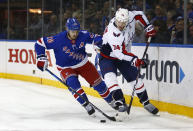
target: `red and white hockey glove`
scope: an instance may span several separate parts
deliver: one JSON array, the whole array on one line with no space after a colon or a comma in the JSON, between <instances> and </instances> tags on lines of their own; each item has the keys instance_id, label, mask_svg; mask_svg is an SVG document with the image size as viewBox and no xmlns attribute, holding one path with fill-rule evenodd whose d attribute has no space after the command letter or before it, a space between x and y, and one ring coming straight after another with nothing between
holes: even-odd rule
<instances>
[{"instance_id":1,"label":"red and white hockey glove","mask_svg":"<svg viewBox=\"0 0 193 131\"><path fill-rule=\"evenodd\" d=\"M137 68L141 66L142 68L146 68L148 66L149 62L149 60L145 59L141 59L135 58L133 61L134 64Z\"/></svg>"},{"instance_id":2,"label":"red and white hockey glove","mask_svg":"<svg viewBox=\"0 0 193 131\"><path fill-rule=\"evenodd\" d=\"M156 32L153 26L154 25L149 24L151 25L149 25L145 28L146 34L147 39L148 37L152 37L156 35Z\"/></svg>"},{"instance_id":3,"label":"red and white hockey glove","mask_svg":"<svg viewBox=\"0 0 193 131\"><path fill-rule=\"evenodd\" d=\"M41 55L37 57L37 65L38 69L42 70L40 71L45 71L47 69L48 65L48 60L46 56L45 55Z\"/></svg>"}]
</instances>

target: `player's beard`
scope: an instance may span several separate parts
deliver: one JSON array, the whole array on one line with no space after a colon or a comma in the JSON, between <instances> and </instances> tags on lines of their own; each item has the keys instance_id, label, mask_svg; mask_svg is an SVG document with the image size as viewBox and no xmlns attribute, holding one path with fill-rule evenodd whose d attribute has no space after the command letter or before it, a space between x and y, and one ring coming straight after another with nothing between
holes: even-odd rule
<instances>
[{"instance_id":1,"label":"player's beard","mask_svg":"<svg viewBox=\"0 0 193 131\"><path fill-rule=\"evenodd\" d=\"M70 36L71 40L75 40L76 39L78 35L74 35Z\"/></svg>"},{"instance_id":2,"label":"player's beard","mask_svg":"<svg viewBox=\"0 0 193 131\"><path fill-rule=\"evenodd\" d=\"M125 26L123 27L118 27L119 30L122 31L124 30Z\"/></svg>"},{"instance_id":3,"label":"player's beard","mask_svg":"<svg viewBox=\"0 0 193 131\"><path fill-rule=\"evenodd\" d=\"M68 32L68 38L71 40L76 40L76 38L78 37L78 33L76 36L76 34L70 35Z\"/></svg>"},{"instance_id":4,"label":"player's beard","mask_svg":"<svg viewBox=\"0 0 193 131\"><path fill-rule=\"evenodd\" d=\"M121 31L123 31L125 28L127 24L127 22L123 22L121 21L115 20L115 26Z\"/></svg>"}]
</instances>

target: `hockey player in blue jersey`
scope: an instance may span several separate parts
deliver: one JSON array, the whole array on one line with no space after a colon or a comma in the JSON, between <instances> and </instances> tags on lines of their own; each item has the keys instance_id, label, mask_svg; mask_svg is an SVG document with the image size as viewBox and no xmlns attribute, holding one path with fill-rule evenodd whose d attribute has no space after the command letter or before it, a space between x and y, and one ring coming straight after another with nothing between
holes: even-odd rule
<instances>
[{"instance_id":1,"label":"hockey player in blue jersey","mask_svg":"<svg viewBox=\"0 0 193 131\"><path fill-rule=\"evenodd\" d=\"M105 101L109 103L113 100L111 94L105 84L102 80L99 74L96 69L92 63L88 61L87 54L85 51L85 45L88 43L92 44L90 43L96 42L96 41L101 39L101 36L98 36L94 34L88 32L84 30L80 30L80 25L78 21L74 18L69 18L66 23L66 27L67 31L62 32L54 36L40 38L35 44L35 50L37 54L37 67L42 71L43 71L47 68L48 64L48 60L45 54L45 50L53 49L55 55L57 68L58 69L63 80L66 84L67 85L73 89L78 93L82 95L85 99L88 99L87 96L82 88L78 79L79 75L83 77L100 95ZM90 115L94 114L95 110L91 105L86 103L85 100L80 97L76 94L72 93L75 98L87 111L89 115Z\"/></svg>"}]
</instances>

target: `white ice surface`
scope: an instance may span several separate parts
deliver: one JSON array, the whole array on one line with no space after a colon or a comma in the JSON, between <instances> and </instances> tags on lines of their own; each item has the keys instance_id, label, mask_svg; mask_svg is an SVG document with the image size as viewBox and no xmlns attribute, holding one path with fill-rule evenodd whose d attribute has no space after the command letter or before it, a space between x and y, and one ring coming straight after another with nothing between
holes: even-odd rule
<instances>
[{"instance_id":1,"label":"white ice surface","mask_svg":"<svg viewBox=\"0 0 193 131\"><path fill-rule=\"evenodd\" d=\"M77 103L68 90L37 84L19 81L14 80L0 79L0 131L80 131L84 130L89 131L135 131L182 131L193 131L193 119L181 116L173 115L166 113L161 112L159 117L153 116L147 112L142 108L132 107L128 120L121 122L114 122L107 120L106 123L100 123L100 120L104 118L100 113L96 112L97 118L93 118L88 116L84 108L81 107L78 102ZM98 107L106 113L110 115L114 115L115 113L103 100L89 96L89 100Z\"/></svg>"}]
</instances>

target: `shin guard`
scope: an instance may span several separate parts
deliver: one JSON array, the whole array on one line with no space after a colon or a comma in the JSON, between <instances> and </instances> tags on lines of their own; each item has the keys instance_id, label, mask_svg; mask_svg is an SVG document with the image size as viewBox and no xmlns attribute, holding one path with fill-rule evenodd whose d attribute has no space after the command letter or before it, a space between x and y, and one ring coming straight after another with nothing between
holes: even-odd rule
<instances>
[{"instance_id":1,"label":"shin guard","mask_svg":"<svg viewBox=\"0 0 193 131\"><path fill-rule=\"evenodd\" d=\"M66 84L70 87L75 91L85 98L87 101L88 99L83 89L82 88L78 79L77 76L72 76L68 78L67 77ZM83 99L79 96L73 92L71 91L73 90L69 89L72 93L72 94L77 101L82 105L86 103L84 99Z\"/></svg>"},{"instance_id":2,"label":"shin guard","mask_svg":"<svg viewBox=\"0 0 193 131\"><path fill-rule=\"evenodd\" d=\"M145 105L149 103L148 94L147 96L147 91L145 89L143 92L139 93L137 93L138 98L140 99L140 104L141 102L144 106Z\"/></svg>"},{"instance_id":3,"label":"shin guard","mask_svg":"<svg viewBox=\"0 0 193 131\"><path fill-rule=\"evenodd\" d=\"M106 102L107 100L107 103L110 103L112 100L112 96L109 90L104 82L105 81L101 81L99 84L93 87L94 89L94 91L95 89Z\"/></svg>"}]
</instances>

